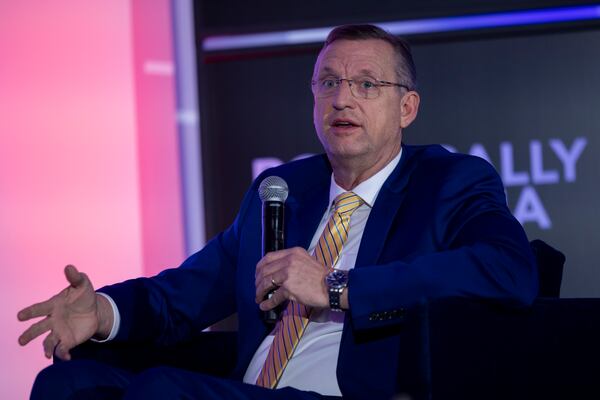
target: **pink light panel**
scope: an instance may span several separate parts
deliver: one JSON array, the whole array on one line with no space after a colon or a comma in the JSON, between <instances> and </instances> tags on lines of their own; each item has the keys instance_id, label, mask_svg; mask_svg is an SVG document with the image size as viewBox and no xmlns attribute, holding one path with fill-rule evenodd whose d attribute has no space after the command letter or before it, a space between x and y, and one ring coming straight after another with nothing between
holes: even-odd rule
<instances>
[{"instance_id":1,"label":"pink light panel","mask_svg":"<svg viewBox=\"0 0 600 400\"><path fill-rule=\"evenodd\" d=\"M17 337L29 324L16 322L16 312L22 307L47 298L65 286L62 267L71 262L88 274L96 287L144 274L152 274L167 266L176 266L183 258L183 228L175 113L170 11L168 0L150 2L113 0L95 1L63 0L43 1L25 0L12 2L0 1L0 269L0 317L2 333L0 365L0 398L10 399L27 398L35 375L50 362L43 357L40 338L23 349L17 343Z\"/></svg>"}]
</instances>

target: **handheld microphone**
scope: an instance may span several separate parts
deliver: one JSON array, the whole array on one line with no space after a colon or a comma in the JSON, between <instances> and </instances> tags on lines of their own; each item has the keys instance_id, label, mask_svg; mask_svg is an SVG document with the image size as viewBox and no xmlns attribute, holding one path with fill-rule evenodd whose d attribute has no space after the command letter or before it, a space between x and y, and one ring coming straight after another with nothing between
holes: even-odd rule
<instances>
[{"instance_id":1,"label":"handheld microphone","mask_svg":"<svg viewBox=\"0 0 600 400\"><path fill-rule=\"evenodd\" d=\"M285 249L284 224L284 204L288 196L289 190L286 182L281 178L277 176L269 176L262 181L259 187L259 196L262 202L262 254L263 256L269 252L274 251ZM277 322L279 315L282 310L281 305L274 309L264 312L263 319L266 323L273 324ZM276 289L274 289L265 295L265 300L271 297Z\"/></svg>"}]
</instances>

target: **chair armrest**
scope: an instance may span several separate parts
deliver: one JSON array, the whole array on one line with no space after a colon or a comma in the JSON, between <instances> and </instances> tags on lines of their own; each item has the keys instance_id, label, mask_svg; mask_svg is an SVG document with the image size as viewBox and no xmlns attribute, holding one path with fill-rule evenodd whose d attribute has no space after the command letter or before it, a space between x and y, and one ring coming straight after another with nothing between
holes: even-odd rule
<instances>
[{"instance_id":1,"label":"chair armrest","mask_svg":"<svg viewBox=\"0 0 600 400\"><path fill-rule=\"evenodd\" d=\"M598 379L600 372L600 299L540 299L529 308L519 309L468 299L452 299L438 300L422 305L415 310L415 317L407 322L416 326L406 328L407 332L413 332L414 346L418 351L418 355L412 354L407 359L419 367L417 398L425 395L435 398L522 399L541 398L600 398L600 386Z\"/></svg>"}]
</instances>

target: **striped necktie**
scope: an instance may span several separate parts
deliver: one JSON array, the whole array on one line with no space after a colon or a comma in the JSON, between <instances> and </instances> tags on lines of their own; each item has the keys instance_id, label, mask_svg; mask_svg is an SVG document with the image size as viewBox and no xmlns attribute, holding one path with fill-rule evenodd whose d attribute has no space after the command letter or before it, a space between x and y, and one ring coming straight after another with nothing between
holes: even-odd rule
<instances>
[{"instance_id":1,"label":"striped necktie","mask_svg":"<svg viewBox=\"0 0 600 400\"><path fill-rule=\"evenodd\" d=\"M263 387L275 388L283 372L308 324L310 315L311 309L297 302L289 301L287 306L283 313L282 318L278 323L275 329L275 336L262 369L257 379L256 384ZM344 243L348 237L350 217L357 208L364 203L360 197L351 192L346 192L337 196L334 202L334 211L319 239L318 243L314 251L314 256L328 270L332 270L338 259Z\"/></svg>"}]
</instances>

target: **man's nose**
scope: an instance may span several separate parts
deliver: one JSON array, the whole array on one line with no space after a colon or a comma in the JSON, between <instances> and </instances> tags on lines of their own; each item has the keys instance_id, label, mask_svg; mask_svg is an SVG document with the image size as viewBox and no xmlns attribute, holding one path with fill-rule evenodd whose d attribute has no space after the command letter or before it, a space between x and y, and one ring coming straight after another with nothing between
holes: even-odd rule
<instances>
[{"instance_id":1,"label":"man's nose","mask_svg":"<svg viewBox=\"0 0 600 400\"><path fill-rule=\"evenodd\" d=\"M336 92L334 94L332 99L333 107L340 110L348 107L352 108L355 102L351 87L352 83L347 80L342 80L337 88Z\"/></svg>"}]
</instances>

